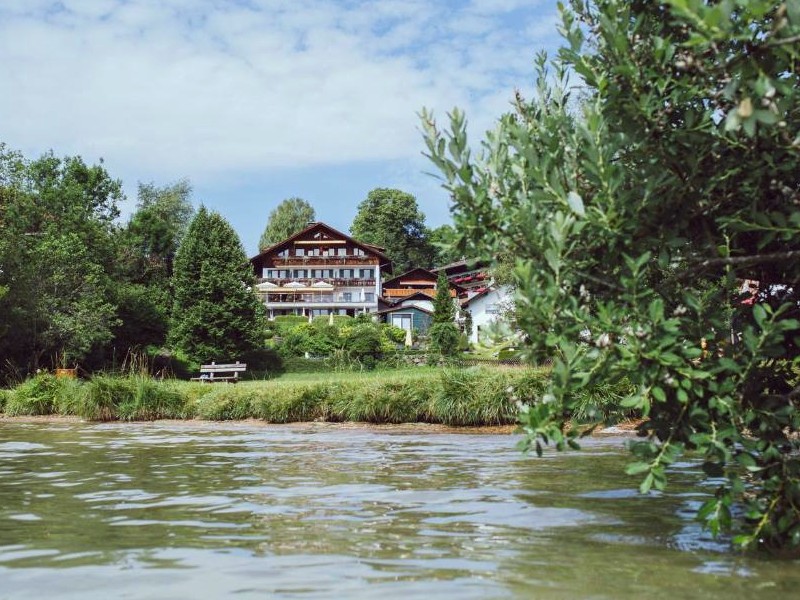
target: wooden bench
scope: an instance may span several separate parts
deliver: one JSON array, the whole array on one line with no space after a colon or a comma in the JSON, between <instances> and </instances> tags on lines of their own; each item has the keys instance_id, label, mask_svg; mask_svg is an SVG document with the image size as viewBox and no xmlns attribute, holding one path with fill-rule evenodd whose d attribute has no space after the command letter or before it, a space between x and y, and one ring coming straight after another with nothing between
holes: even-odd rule
<instances>
[{"instance_id":1,"label":"wooden bench","mask_svg":"<svg viewBox=\"0 0 800 600\"><path fill-rule=\"evenodd\" d=\"M239 373L245 373L247 365L239 362L227 364L217 364L213 362L207 365L201 365L200 370L200 376L190 379L193 381L198 381L207 383L224 382L236 383L239 379Z\"/></svg>"}]
</instances>

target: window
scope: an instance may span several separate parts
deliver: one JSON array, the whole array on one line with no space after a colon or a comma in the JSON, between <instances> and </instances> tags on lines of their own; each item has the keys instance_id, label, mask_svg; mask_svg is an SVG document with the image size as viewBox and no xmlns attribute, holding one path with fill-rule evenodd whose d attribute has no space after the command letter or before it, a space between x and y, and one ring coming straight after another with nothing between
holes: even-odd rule
<instances>
[{"instance_id":1,"label":"window","mask_svg":"<svg viewBox=\"0 0 800 600\"><path fill-rule=\"evenodd\" d=\"M402 313L400 314L392 314L390 318L390 323L394 326L409 331L412 329L412 318L411 314Z\"/></svg>"},{"instance_id":2,"label":"window","mask_svg":"<svg viewBox=\"0 0 800 600\"><path fill-rule=\"evenodd\" d=\"M342 295L342 301L345 302L352 302L352 293L350 292L344 292Z\"/></svg>"},{"instance_id":3,"label":"window","mask_svg":"<svg viewBox=\"0 0 800 600\"><path fill-rule=\"evenodd\" d=\"M375 298L375 294L372 292L365 292L364 295L364 301L368 303L370 303L374 302Z\"/></svg>"},{"instance_id":4,"label":"window","mask_svg":"<svg viewBox=\"0 0 800 600\"><path fill-rule=\"evenodd\" d=\"M295 247L295 256L296 256L300 257L305 256L305 249L301 247L297 247L296 249Z\"/></svg>"},{"instance_id":5,"label":"window","mask_svg":"<svg viewBox=\"0 0 800 600\"><path fill-rule=\"evenodd\" d=\"M365 254L362 248L354 248L354 253L353 251L354 256L364 256Z\"/></svg>"},{"instance_id":6,"label":"window","mask_svg":"<svg viewBox=\"0 0 800 600\"><path fill-rule=\"evenodd\" d=\"M308 270L306 269L296 269L295 268L293 277L296 279L299 278L304 278L308 277Z\"/></svg>"},{"instance_id":7,"label":"window","mask_svg":"<svg viewBox=\"0 0 800 600\"><path fill-rule=\"evenodd\" d=\"M262 269L262 277L265 278L271 278L273 277L271 269L263 268Z\"/></svg>"},{"instance_id":8,"label":"window","mask_svg":"<svg viewBox=\"0 0 800 600\"><path fill-rule=\"evenodd\" d=\"M370 279L374 278L374 269L361 269L360 272L360 277L364 279Z\"/></svg>"},{"instance_id":9,"label":"window","mask_svg":"<svg viewBox=\"0 0 800 600\"><path fill-rule=\"evenodd\" d=\"M343 278L348 279L346 278L351 278L351 279L355 277L355 269L341 269L340 272L340 277Z\"/></svg>"},{"instance_id":10,"label":"window","mask_svg":"<svg viewBox=\"0 0 800 600\"><path fill-rule=\"evenodd\" d=\"M336 250L337 256L346 256L346 248L344 247L338 247Z\"/></svg>"}]
</instances>

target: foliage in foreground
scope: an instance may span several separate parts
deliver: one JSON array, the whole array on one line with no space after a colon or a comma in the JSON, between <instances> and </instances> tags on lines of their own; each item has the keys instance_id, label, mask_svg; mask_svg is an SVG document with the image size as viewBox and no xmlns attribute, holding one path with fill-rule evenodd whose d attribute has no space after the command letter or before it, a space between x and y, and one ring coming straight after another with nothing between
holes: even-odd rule
<instances>
[{"instance_id":1,"label":"foliage in foreground","mask_svg":"<svg viewBox=\"0 0 800 600\"><path fill-rule=\"evenodd\" d=\"M739 531L734 541L742 546L800 547L800 390L797 373L800 330L800 3L758 0L631 2L619 0L575 1L562 13L565 41L552 78L544 58L539 61L538 95L531 103L517 96L515 113L503 116L485 140L480 158L471 157L463 114L454 111L449 132L442 134L427 114L422 115L430 157L442 172L453 201L459 244L468 254L491 261L498 256L514 256L518 322L530 340L530 354L537 360L556 357L547 391L535 396L522 417L529 448L553 441L560 448L575 444L576 430L564 433L564 424L582 390L626 377L633 386L621 404L649 416L640 430L647 439L633 446L636 460L627 471L642 477L641 492L665 487L668 466L687 450L700 454L708 477L723 482L698 515L714 533L733 526ZM582 77L588 97L578 116L568 93L567 67ZM759 281L755 296L735 294L743 279Z\"/></svg>"}]
</instances>

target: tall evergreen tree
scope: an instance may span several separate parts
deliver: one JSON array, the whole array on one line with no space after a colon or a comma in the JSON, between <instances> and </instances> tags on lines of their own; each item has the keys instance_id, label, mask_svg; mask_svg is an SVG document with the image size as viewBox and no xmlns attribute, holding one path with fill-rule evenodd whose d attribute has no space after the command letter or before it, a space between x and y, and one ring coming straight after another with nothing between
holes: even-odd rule
<instances>
[{"instance_id":1,"label":"tall evergreen tree","mask_svg":"<svg viewBox=\"0 0 800 600\"><path fill-rule=\"evenodd\" d=\"M305 200L297 197L293 197L284 200L270 213L268 222L259 242L259 249L263 250L291 236L306 227L309 222L314 221L316 217L314 208Z\"/></svg>"},{"instance_id":2,"label":"tall evergreen tree","mask_svg":"<svg viewBox=\"0 0 800 600\"><path fill-rule=\"evenodd\" d=\"M191 224L176 255L173 279L174 303L170 342L190 359L201 362L210 361L247 360L264 347L264 326L263 309L253 290L254 277L237 234L221 215L201 207Z\"/></svg>"},{"instance_id":3,"label":"tall evergreen tree","mask_svg":"<svg viewBox=\"0 0 800 600\"><path fill-rule=\"evenodd\" d=\"M450 286L447 278L444 272L440 272L438 278L437 283L436 294L433 301L434 314L433 315L433 322L438 323L453 323L455 316L455 305L450 293Z\"/></svg>"},{"instance_id":4,"label":"tall evergreen tree","mask_svg":"<svg viewBox=\"0 0 800 600\"><path fill-rule=\"evenodd\" d=\"M438 277L436 294L433 301L433 322L428 332L431 342L431 349L445 356L452 355L457 351L460 333L454 322L456 307L450 292L450 285L444 272L440 272Z\"/></svg>"}]
</instances>

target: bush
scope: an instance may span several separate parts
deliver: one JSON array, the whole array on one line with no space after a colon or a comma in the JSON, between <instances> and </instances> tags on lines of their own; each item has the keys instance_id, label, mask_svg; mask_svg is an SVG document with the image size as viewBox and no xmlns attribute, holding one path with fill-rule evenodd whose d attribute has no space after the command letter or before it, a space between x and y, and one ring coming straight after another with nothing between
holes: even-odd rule
<instances>
[{"instance_id":1,"label":"bush","mask_svg":"<svg viewBox=\"0 0 800 600\"><path fill-rule=\"evenodd\" d=\"M430 341L429 344L431 350L443 356L451 356L457 352L461 334L455 324L451 323L433 323L428 331Z\"/></svg>"},{"instance_id":2,"label":"bush","mask_svg":"<svg viewBox=\"0 0 800 600\"><path fill-rule=\"evenodd\" d=\"M41 374L25 381L11 391L7 396L5 410L7 414L12 416L27 415L46 415L54 413L54 401L59 380L55 376L48 374Z\"/></svg>"}]
</instances>

